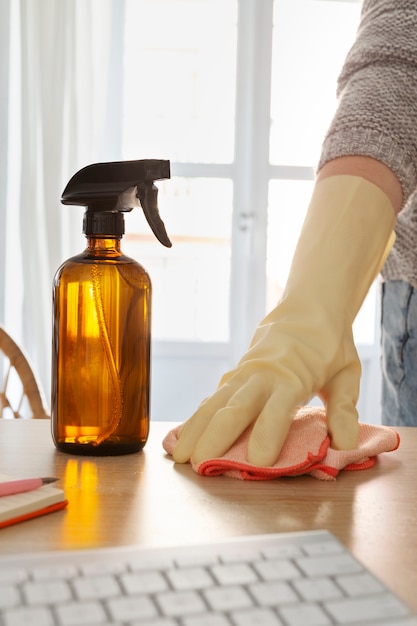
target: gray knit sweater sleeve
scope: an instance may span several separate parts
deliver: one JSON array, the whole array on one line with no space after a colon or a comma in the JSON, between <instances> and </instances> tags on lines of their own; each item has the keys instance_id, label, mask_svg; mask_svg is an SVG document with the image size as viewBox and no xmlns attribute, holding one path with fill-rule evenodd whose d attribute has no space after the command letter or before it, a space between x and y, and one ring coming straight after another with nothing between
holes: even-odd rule
<instances>
[{"instance_id":1,"label":"gray knit sweater sleeve","mask_svg":"<svg viewBox=\"0 0 417 626\"><path fill-rule=\"evenodd\" d=\"M318 169L328 161L337 157L349 155L364 155L373 157L385 163L395 172L401 182L405 202L417 186L417 0L364 0L356 39L349 52L339 78L337 88L339 105L323 143Z\"/></svg>"}]
</instances>

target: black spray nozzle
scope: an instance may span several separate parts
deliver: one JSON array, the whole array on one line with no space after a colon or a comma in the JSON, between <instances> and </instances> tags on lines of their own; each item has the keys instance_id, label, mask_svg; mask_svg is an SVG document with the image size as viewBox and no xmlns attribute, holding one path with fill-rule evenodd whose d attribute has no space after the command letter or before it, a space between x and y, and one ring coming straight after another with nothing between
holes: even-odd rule
<instances>
[{"instance_id":1,"label":"black spray nozzle","mask_svg":"<svg viewBox=\"0 0 417 626\"><path fill-rule=\"evenodd\" d=\"M135 207L142 206L147 221L155 235L162 244L168 247L172 245L160 216L157 203L158 189L154 184L155 180L170 179L170 162L166 160L146 159L148 160L123 161L93 164L81 169L71 178L63 192L61 200L63 204L87 207L86 214L87 219L90 213L113 213L130 211ZM98 220L90 219L87 223L98 223Z\"/></svg>"}]
</instances>

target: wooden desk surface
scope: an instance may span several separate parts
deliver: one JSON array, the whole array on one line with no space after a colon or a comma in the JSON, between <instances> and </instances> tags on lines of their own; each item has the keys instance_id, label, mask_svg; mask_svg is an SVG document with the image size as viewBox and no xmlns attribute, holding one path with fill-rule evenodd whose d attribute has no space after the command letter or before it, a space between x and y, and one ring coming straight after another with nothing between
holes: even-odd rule
<instances>
[{"instance_id":1,"label":"wooden desk surface","mask_svg":"<svg viewBox=\"0 0 417 626\"><path fill-rule=\"evenodd\" d=\"M341 473L335 482L324 482L307 476L263 482L246 482L224 477L199 477L188 465L176 466L163 452L161 440L174 423L153 422L151 426L151 436L143 452L129 456L96 458L71 456L56 451L51 438L49 420L0 421L0 472L16 477L57 476L60 480L57 485L65 490L69 503L67 510L0 530L0 554L29 551L88 548L117 545L169 545L241 535L324 528L331 531L367 566L417 611L417 496L417 428L399 429L401 444L399 450L380 456L376 467L363 471Z\"/></svg>"}]
</instances>

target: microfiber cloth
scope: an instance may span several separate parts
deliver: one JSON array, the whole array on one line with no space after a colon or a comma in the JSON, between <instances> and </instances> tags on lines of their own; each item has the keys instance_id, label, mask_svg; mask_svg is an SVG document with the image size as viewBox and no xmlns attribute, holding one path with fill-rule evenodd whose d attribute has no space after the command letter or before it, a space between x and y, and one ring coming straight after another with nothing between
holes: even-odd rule
<instances>
[{"instance_id":1,"label":"microfiber cloth","mask_svg":"<svg viewBox=\"0 0 417 626\"><path fill-rule=\"evenodd\" d=\"M360 423L358 448L351 450L337 450L330 447L330 439L328 435L325 408L308 406L300 409L294 417L290 430L280 454L275 464L269 467L260 467L250 464L247 459L247 445L251 430L249 427L223 456L204 461L199 464L192 464L194 471L201 475L208 476L224 475L244 480L264 480L308 474L320 480L335 480L340 470L361 470L373 467L379 454L392 451L398 448L400 441L398 433L391 427ZM176 443L180 425L168 432L163 441L163 448L171 456Z\"/></svg>"}]
</instances>

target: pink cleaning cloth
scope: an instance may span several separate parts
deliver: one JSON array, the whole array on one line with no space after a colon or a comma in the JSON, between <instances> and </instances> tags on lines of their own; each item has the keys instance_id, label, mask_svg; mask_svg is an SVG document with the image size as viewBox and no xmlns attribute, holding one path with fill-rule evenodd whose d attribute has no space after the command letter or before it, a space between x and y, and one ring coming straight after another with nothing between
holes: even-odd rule
<instances>
[{"instance_id":1,"label":"pink cleaning cloth","mask_svg":"<svg viewBox=\"0 0 417 626\"><path fill-rule=\"evenodd\" d=\"M193 470L201 475L208 476L224 475L244 480L264 480L308 474L320 480L335 480L340 470L361 470L373 467L379 454L392 451L398 448L400 441L398 433L391 427L360 423L359 440L358 447L353 450L338 450L331 448L324 408L307 406L300 409L294 418L288 435L276 463L270 467L260 467L250 464L247 459L247 445L251 430L249 427L223 456L204 461L199 464L192 463ZM163 448L171 456L175 446L180 425L168 432L163 441Z\"/></svg>"}]
</instances>

